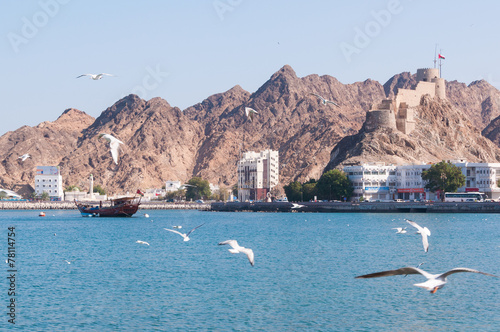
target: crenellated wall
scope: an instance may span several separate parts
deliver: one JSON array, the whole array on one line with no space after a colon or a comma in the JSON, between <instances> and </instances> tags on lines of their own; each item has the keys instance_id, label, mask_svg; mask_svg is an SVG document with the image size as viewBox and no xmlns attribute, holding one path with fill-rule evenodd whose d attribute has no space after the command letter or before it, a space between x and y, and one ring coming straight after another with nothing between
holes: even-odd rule
<instances>
[{"instance_id":1,"label":"crenellated wall","mask_svg":"<svg viewBox=\"0 0 500 332\"><path fill-rule=\"evenodd\" d=\"M423 68L417 70L417 84L414 89L399 89L394 101L390 99L383 100L380 104L374 104L369 112L367 112L366 121L364 127L366 131L372 131L382 127L396 129L406 134L410 134L415 129L416 123L414 116L415 108L420 105L421 98L425 95L429 95L433 98L437 96L442 99L446 99L445 86L445 80L439 77L439 69L435 68Z\"/></svg>"}]
</instances>

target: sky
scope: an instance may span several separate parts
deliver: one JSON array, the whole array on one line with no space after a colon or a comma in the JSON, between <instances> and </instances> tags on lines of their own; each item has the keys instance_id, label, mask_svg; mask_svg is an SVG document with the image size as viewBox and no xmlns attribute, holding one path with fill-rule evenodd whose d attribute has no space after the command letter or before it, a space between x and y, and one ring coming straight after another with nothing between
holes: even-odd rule
<instances>
[{"instance_id":1,"label":"sky","mask_svg":"<svg viewBox=\"0 0 500 332\"><path fill-rule=\"evenodd\" d=\"M500 3L493 1L374 0L370 1L226 0L171 1L151 0L138 1L50 0L29 1L1 0L0 5L0 84L1 110L0 136L24 125L35 126L44 121L54 121L68 108L76 108L96 118L107 108L126 95L134 93L147 100L159 96L182 110L212 95L226 91L237 85L250 92L254 92L285 64L290 65L299 77L315 74L332 76L345 84L372 79L384 83L394 75L405 71L415 73L418 68L432 67L436 48L446 58L442 62L442 77L468 84L483 78L500 90L500 44L498 40ZM77 75L107 73L114 74L97 81Z\"/></svg>"}]
</instances>

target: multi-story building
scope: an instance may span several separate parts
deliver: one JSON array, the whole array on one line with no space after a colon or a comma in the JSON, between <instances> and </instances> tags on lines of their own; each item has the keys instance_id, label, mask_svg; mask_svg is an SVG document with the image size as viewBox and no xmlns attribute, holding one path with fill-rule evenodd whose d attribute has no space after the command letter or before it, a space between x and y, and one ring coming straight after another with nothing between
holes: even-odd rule
<instances>
[{"instance_id":1,"label":"multi-story building","mask_svg":"<svg viewBox=\"0 0 500 332\"><path fill-rule=\"evenodd\" d=\"M363 197L370 200L390 200L394 199L394 194L397 188L396 183L396 166L393 165L387 166L382 162L351 166L347 166L343 169L354 186L353 198L356 199Z\"/></svg>"},{"instance_id":2,"label":"multi-story building","mask_svg":"<svg viewBox=\"0 0 500 332\"><path fill-rule=\"evenodd\" d=\"M388 200L401 199L405 200L420 199L426 199L435 200L439 199L439 195L431 192L425 188L425 182L422 178L422 172L430 168L432 164L419 164L395 166L396 165L386 165L382 162L351 166L346 166L343 170L346 174L354 186L353 199L358 199L361 197L371 201L378 200ZM458 192L477 191L485 193L489 198L496 199L500 199L500 188L496 185L500 179L500 163L470 163L465 160L452 160L451 163L460 168L466 178L466 182L465 186L458 188Z\"/></svg>"},{"instance_id":3,"label":"multi-story building","mask_svg":"<svg viewBox=\"0 0 500 332\"><path fill-rule=\"evenodd\" d=\"M64 195L63 189L62 178L59 166L36 166L35 185L35 192L37 196L41 196L44 192L48 193L51 200L61 200Z\"/></svg>"},{"instance_id":4,"label":"multi-story building","mask_svg":"<svg viewBox=\"0 0 500 332\"><path fill-rule=\"evenodd\" d=\"M258 152L251 151L243 153L243 156L238 163L238 198L240 201L255 200L265 200L272 188L279 183L279 156L278 151L268 150Z\"/></svg>"}]
</instances>

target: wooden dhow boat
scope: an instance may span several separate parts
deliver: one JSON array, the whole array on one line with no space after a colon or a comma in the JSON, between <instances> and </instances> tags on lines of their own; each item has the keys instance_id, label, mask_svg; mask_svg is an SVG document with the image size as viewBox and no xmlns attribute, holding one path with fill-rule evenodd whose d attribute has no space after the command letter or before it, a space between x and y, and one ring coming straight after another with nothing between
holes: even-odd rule
<instances>
[{"instance_id":1,"label":"wooden dhow boat","mask_svg":"<svg viewBox=\"0 0 500 332\"><path fill-rule=\"evenodd\" d=\"M128 197L123 197L111 199L107 201L103 204L103 201L99 202L99 205L79 202L75 200L75 203L82 216L89 217L130 217L134 215L137 211L140 205L141 197L130 196Z\"/></svg>"}]
</instances>

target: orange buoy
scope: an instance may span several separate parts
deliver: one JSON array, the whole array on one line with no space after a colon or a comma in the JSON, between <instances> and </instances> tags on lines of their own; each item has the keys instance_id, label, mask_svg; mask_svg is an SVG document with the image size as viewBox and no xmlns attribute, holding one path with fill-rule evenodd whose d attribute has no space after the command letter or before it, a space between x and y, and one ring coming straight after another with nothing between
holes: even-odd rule
<instances>
[{"instance_id":1,"label":"orange buoy","mask_svg":"<svg viewBox=\"0 0 500 332\"><path fill-rule=\"evenodd\" d=\"M45 213L44 212L40 212L39 215L40 217L44 217L45 215Z\"/></svg>"}]
</instances>

